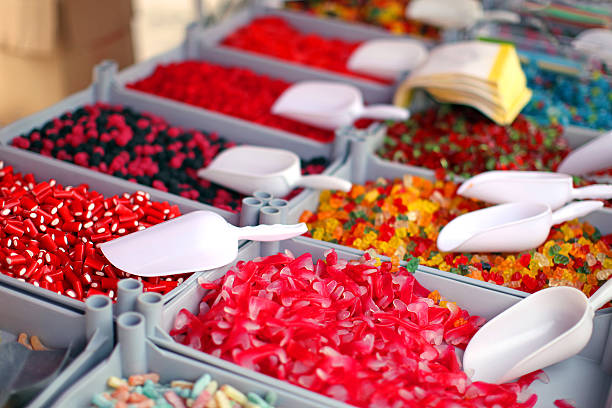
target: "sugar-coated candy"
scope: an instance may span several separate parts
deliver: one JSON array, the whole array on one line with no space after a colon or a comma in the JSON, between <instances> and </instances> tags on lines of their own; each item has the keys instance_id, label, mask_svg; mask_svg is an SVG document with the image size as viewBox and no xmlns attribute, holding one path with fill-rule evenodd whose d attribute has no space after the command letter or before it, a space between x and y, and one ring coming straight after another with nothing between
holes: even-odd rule
<instances>
[{"instance_id":1,"label":"sugar-coated candy","mask_svg":"<svg viewBox=\"0 0 612 408\"><path fill-rule=\"evenodd\" d=\"M177 314L170 334L181 343L248 368L359 407L419 407L432 406L491 407L491 400L499 407L533 407L538 397L521 395L530 383L542 375L541 371L523 377L515 383L496 385L479 382L472 383L463 371L455 353L455 346L464 347L484 321L441 296L424 288L407 269L372 257L366 253L360 260L350 261L338 258L336 251L328 250L322 259L314 262L310 253L298 257L285 253L239 262L223 277L213 282L200 281L202 288L209 290L203 296L199 314L195 316L185 308ZM247 400L265 408L260 396L247 393ZM270 406L275 399L266 396L265 400Z\"/></svg>"}]
</instances>

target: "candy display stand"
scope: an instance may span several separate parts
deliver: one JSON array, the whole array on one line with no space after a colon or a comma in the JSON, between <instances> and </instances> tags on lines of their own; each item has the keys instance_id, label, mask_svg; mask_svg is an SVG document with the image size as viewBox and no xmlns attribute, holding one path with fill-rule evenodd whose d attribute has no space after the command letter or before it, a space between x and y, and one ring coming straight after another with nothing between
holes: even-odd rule
<instances>
[{"instance_id":1,"label":"candy display stand","mask_svg":"<svg viewBox=\"0 0 612 408\"><path fill-rule=\"evenodd\" d=\"M55 378L52 383L42 390L36 390L37 394L27 406L31 408L40 407L47 407L55 400L62 390L81 377L110 354L114 342L112 322L112 304L109 298L98 296L90 298L84 305L84 311L77 311L4 285L0 283L0 302L3 306L0 310L0 332L3 343L15 341L19 333L38 336L48 349L65 349L70 347L70 355L68 361Z\"/></svg>"},{"instance_id":2,"label":"candy display stand","mask_svg":"<svg viewBox=\"0 0 612 408\"><path fill-rule=\"evenodd\" d=\"M278 398L277 402L278 406L314 408L320 405L283 390L228 371L208 363L189 358L167 349L162 345L145 338L145 317L141 314L133 312L127 312L120 315L117 320L117 331L118 343L109 358L97 366L72 386L64 389L61 396L52 407L90 407L93 396L106 390L107 379L112 376L125 377L136 374L142 374L153 372L160 374L160 382L165 383L178 379L194 381L206 373L221 384L227 384L244 392L253 392L262 395L269 391L275 392Z\"/></svg>"},{"instance_id":3,"label":"candy display stand","mask_svg":"<svg viewBox=\"0 0 612 408\"><path fill-rule=\"evenodd\" d=\"M528 390L539 394L537 407L552 407L552 402L560 397L576 401L579 406L603 406L609 392L612 379L612 355L608 350L610 323L608 316L598 314L594 321L594 334L587 346L580 354L544 370L550 378L550 384L534 383ZM174 318L181 309L185 308L196 314L199 309L199 304L206 291L196 282L189 288L162 308L158 307L151 321L160 320L156 328L150 327L150 331L153 335L157 344L197 360L211 364L238 375L246 377L305 399L313 401L321 406L347 406L338 402L279 380L244 368L229 362L174 342L168 334L173 324ZM521 299L520 296L460 281L419 269L414 273L418 281L430 290L436 290L473 314L490 319ZM288 250L296 256L306 253L311 253L314 259L321 259L330 246L318 241L300 238L280 242L280 251ZM250 243L241 249L238 260L251 260L263 254L260 243ZM204 278L208 281L212 281L222 276L229 268L225 267L208 273ZM350 259L358 259L361 255L342 249L336 249L339 258ZM149 308L149 306L140 304L140 310Z\"/></svg>"},{"instance_id":4,"label":"candy display stand","mask_svg":"<svg viewBox=\"0 0 612 408\"><path fill-rule=\"evenodd\" d=\"M280 17L302 34L316 34L323 38L338 39L349 41L365 41L377 39L397 39L398 37L385 30L362 24L343 22L330 19L322 19L302 13L256 6L244 9L217 25L208 27L202 32L202 45L207 48L213 48L222 55L235 55L254 64L263 61L274 65L288 72L305 73L314 76L325 75L326 79L351 83L360 89L368 102L373 103L387 102L391 100L397 84L384 85L364 78L363 79L324 69L296 63L270 56L223 45L223 39L241 27L247 25L257 18L264 17ZM433 42L419 38L425 46L432 46Z\"/></svg>"},{"instance_id":5,"label":"candy display stand","mask_svg":"<svg viewBox=\"0 0 612 408\"><path fill-rule=\"evenodd\" d=\"M160 116L172 125L179 126L185 129L197 129L209 133L217 133L227 140L242 144L247 144L271 147L281 146L296 153L301 159L307 160L319 156L327 157L331 162L328 168L321 174L328 174L344 160L344 145L339 146L338 156L334 161L329 146L322 149L312 148L311 141L301 138L296 141L272 129L230 119L222 115L209 115L203 111L183 104L169 103L163 99L133 91L126 92L116 85L116 63L107 60L95 68L94 82L91 87L70 97L47 109L20 120L0 130L0 144L9 145L14 138L31 130L64 113L88 104L99 102L127 106L138 111L151 113ZM65 173L63 179L65 184L79 184L87 179L91 187L106 195L126 192L145 191L151 195L152 200L163 201L178 205L182 213L200 209L215 211L232 223L239 224L239 215L173 194L81 167L71 163L64 162L10 146L0 147L2 151L30 162L55 163L61 174ZM290 201L290 206L301 199L301 194ZM156 104L155 99L162 100Z\"/></svg>"}]
</instances>

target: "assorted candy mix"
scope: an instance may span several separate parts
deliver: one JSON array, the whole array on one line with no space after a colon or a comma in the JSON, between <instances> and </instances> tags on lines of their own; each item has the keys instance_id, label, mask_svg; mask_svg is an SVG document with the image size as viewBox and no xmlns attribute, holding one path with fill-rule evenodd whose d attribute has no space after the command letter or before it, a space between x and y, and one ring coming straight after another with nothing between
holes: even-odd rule
<instances>
[{"instance_id":1,"label":"assorted candy mix","mask_svg":"<svg viewBox=\"0 0 612 408\"><path fill-rule=\"evenodd\" d=\"M323 16L334 17L344 20L362 22L382 27L395 34L408 34L424 36L438 39L440 35L439 30L433 26L425 25L416 21L406 19L405 10L411 0L315 0L299 1L291 0L285 2L286 7L295 10L300 10Z\"/></svg>"},{"instance_id":2,"label":"assorted candy mix","mask_svg":"<svg viewBox=\"0 0 612 408\"><path fill-rule=\"evenodd\" d=\"M181 215L178 208L167 203L152 202L146 193L140 192L107 198L83 184L75 187L63 186L52 180L37 182L32 174L14 173L12 166L0 166L0 273L81 301L92 294L103 294L115 300L117 283L121 279L130 276L109 263L96 245ZM154 291L164 294L169 292L190 275L184 274L165 278L153 277L141 278L146 291Z\"/></svg>"},{"instance_id":3,"label":"assorted candy mix","mask_svg":"<svg viewBox=\"0 0 612 408\"><path fill-rule=\"evenodd\" d=\"M187 130L172 126L159 117L149 114L136 112L129 108L98 103L76 109L50 121L26 134L12 139L12 145L83 166L95 170L195 200L234 212L239 210L243 196L197 176L197 172L200 168L208 166L215 156L223 150L234 145L214 133L208 134L195 130ZM303 173L320 173L325 169L326 159L321 157L302 163Z\"/></svg>"},{"instance_id":4,"label":"assorted candy mix","mask_svg":"<svg viewBox=\"0 0 612 408\"><path fill-rule=\"evenodd\" d=\"M221 385L208 374L204 374L194 382L182 380L175 380L166 385L159 383L161 377L156 373L133 375L126 379L115 377L108 378L107 383L109 391L97 394L92 399L92 407L103 408L153 407L160 408L233 408L237 407L252 408L271 408L275 406L277 397L274 392L268 392L263 396L253 392L244 393L228 384Z\"/></svg>"},{"instance_id":5,"label":"assorted candy mix","mask_svg":"<svg viewBox=\"0 0 612 408\"><path fill-rule=\"evenodd\" d=\"M382 147L376 152L379 156L392 161L429 168L435 170L441 169L448 173L459 175L466 178L488 170L553 170L569 152L568 144L562 136L562 127L558 125L541 126L521 115L510 125L505 126L496 124L474 109L460 106L441 105L422 112L413 113L410 119L404 122L390 123Z\"/></svg>"},{"instance_id":6,"label":"assorted candy mix","mask_svg":"<svg viewBox=\"0 0 612 408\"><path fill-rule=\"evenodd\" d=\"M313 33L305 34L292 27L287 21L279 17L269 16L254 19L251 23L239 29L224 39L222 43L224 45L271 56L289 61L337 72L348 75L360 77L385 83L385 80L353 72L347 69L347 63L351 55L359 46L362 42L353 42L340 39L329 39ZM277 40L283 37L283 41Z\"/></svg>"},{"instance_id":7,"label":"assorted candy mix","mask_svg":"<svg viewBox=\"0 0 612 408\"><path fill-rule=\"evenodd\" d=\"M248 69L222 66L200 61L185 61L157 66L152 74L148 77L127 85L130 88L168 98L263 125L283 130L321 142L332 142L334 137L334 132L317 128L292 120L271 113L271 108L275 101L291 84L285 81L257 74Z\"/></svg>"},{"instance_id":8,"label":"assorted candy mix","mask_svg":"<svg viewBox=\"0 0 612 408\"><path fill-rule=\"evenodd\" d=\"M591 74L589 78L579 78L573 75L546 70L538 67L537 61L533 60L529 63L522 65L528 80L528 87L533 90L533 95L530 101L521 113L534 118L541 123L559 124L564 126L571 125L595 129L608 130L612 128L612 79L598 70Z\"/></svg>"},{"instance_id":9,"label":"assorted candy mix","mask_svg":"<svg viewBox=\"0 0 612 408\"><path fill-rule=\"evenodd\" d=\"M241 261L219 280L200 284L209 291L203 297L197 317L184 309L177 314L171 334L182 343L240 365L359 407L533 407L538 399L535 395L518 395L542 374L542 370L526 376L513 383L498 385L471 381L462 370L454 346L465 347L472 336L484 322L482 318L470 315L457 305L424 288L407 269L370 257L368 253L359 261L340 260L334 251L328 251L324 259L314 262L310 253L295 257L285 252L247 262Z\"/></svg>"},{"instance_id":10,"label":"assorted candy mix","mask_svg":"<svg viewBox=\"0 0 612 408\"><path fill-rule=\"evenodd\" d=\"M442 253L437 250L436 242L439 231L450 221L461 214L483 208L483 203L456 195L457 184L440 180L433 182L414 176L405 176L403 180L380 179L368 182L364 185L354 185L350 193L325 191L321 193L319 206L316 213L305 211L300 220L308 223L309 233L313 238L349 246L362 250L375 249L378 253L391 257L395 263L405 259L411 264L417 263L531 293L550 286L574 286L589 296L612 276L612 235L603 236L596 228L587 222L575 220L553 226L545 243L536 249L514 254L464 254Z\"/></svg>"}]
</instances>

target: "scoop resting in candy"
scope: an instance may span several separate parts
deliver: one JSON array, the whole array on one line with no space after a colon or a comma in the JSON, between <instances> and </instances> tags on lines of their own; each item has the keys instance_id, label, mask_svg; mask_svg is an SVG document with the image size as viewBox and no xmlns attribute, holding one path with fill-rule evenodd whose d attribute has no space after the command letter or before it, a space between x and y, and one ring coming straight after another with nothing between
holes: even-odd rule
<instances>
[{"instance_id":1,"label":"scoop resting in candy","mask_svg":"<svg viewBox=\"0 0 612 408\"><path fill-rule=\"evenodd\" d=\"M403 72L411 71L423 62L424 62L428 55L427 48L419 40L404 38L399 38L395 39L377 39L364 42L352 53L347 63L347 67L351 71L386 79L393 80L397 79Z\"/></svg>"},{"instance_id":2,"label":"scoop resting in candy","mask_svg":"<svg viewBox=\"0 0 612 408\"><path fill-rule=\"evenodd\" d=\"M454 219L445 226L440 232L437 239L437 248L443 252L517 252L539 247L546 239L552 226L587 214L604 206L601 201L579 201L568 204L564 207L553 212L547 204L519 202L498 205L464 214Z\"/></svg>"},{"instance_id":3,"label":"scoop resting in candy","mask_svg":"<svg viewBox=\"0 0 612 408\"><path fill-rule=\"evenodd\" d=\"M520 301L485 324L470 341L463 356L463 369L473 381L482 381L499 384L511 381L523 375L559 362L579 353L587 344L592 334L594 312L612 299L612 280L608 280L599 290L588 299L583 292L575 288L563 286L547 288L537 292Z\"/></svg>"},{"instance_id":4,"label":"scoop resting in candy","mask_svg":"<svg viewBox=\"0 0 612 408\"><path fill-rule=\"evenodd\" d=\"M238 255L238 241L246 239L257 241L274 241L288 239L303 234L308 230L305 223L289 225L280 224L239 227L229 224L222 216L210 211L195 211L187 214L99 245L106 258L116 267L128 273L139 276L162 276L213 269L231 263Z\"/></svg>"},{"instance_id":5,"label":"scoop resting in candy","mask_svg":"<svg viewBox=\"0 0 612 408\"><path fill-rule=\"evenodd\" d=\"M198 171L198 176L206 179L246 195L252 194L257 191L266 191L277 197L285 197L293 188L304 187L318 189L332 189L344 191L349 191L352 186L350 182L338 177L323 175L312 175L302 176L299 157L290 151L279 149L243 145L228 149L217 155L209 166Z\"/></svg>"},{"instance_id":6,"label":"scoop resting in candy","mask_svg":"<svg viewBox=\"0 0 612 408\"><path fill-rule=\"evenodd\" d=\"M272 113L321 128L331 130L350 125L358 118L387 119L394 120L406 120L409 116L409 110L391 105L372 105L365 107L363 103L363 99L359 89L351 85L340 83L321 81L304 81L296 83L283 92L271 108Z\"/></svg>"},{"instance_id":7,"label":"scoop resting in candy","mask_svg":"<svg viewBox=\"0 0 612 408\"><path fill-rule=\"evenodd\" d=\"M570 152L558 166L557 171L562 173L574 175L583 175L612 167L612 130L601 135L589 142Z\"/></svg>"},{"instance_id":8,"label":"scoop resting in candy","mask_svg":"<svg viewBox=\"0 0 612 408\"><path fill-rule=\"evenodd\" d=\"M575 199L607 199L612 198L612 185L594 185L578 188L573 188L573 181L571 176L559 173L531 171L489 171L475 176L463 182L457 191L459 195L484 201L490 203L526 202L547 204L554 210Z\"/></svg>"}]
</instances>

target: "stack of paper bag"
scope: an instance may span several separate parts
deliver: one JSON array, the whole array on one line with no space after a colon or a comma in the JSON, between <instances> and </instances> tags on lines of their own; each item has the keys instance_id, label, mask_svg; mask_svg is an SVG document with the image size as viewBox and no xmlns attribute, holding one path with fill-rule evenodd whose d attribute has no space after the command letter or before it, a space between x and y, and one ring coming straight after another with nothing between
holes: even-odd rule
<instances>
[{"instance_id":1,"label":"stack of paper bag","mask_svg":"<svg viewBox=\"0 0 612 408\"><path fill-rule=\"evenodd\" d=\"M473 41L440 45L431 52L426 62L414 71L401 85L396 92L394 103L401 106L408 105L412 88L424 88L440 102L463 104L476 108L499 124L511 123L530 99L532 93L526 86L527 82L515 49L513 45Z\"/></svg>"}]
</instances>

